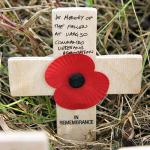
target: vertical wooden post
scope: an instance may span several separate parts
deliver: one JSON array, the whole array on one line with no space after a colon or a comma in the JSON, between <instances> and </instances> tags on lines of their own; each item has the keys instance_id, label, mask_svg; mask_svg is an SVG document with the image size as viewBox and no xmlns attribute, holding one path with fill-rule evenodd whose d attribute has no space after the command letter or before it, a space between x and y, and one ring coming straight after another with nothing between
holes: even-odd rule
<instances>
[{"instance_id":1,"label":"vertical wooden post","mask_svg":"<svg viewBox=\"0 0 150 150\"><path fill-rule=\"evenodd\" d=\"M54 56L57 57L64 54L73 53L79 53L87 55L95 59L96 55L96 37L97 29L96 31L97 25L97 10L93 8L89 8L75 7L73 8L58 8L53 10L52 13L53 38L53 44ZM92 132L92 130L96 129L96 106L92 107L88 109L80 110L69 110L61 107L57 105L57 131L58 135L64 138L71 140L92 140L96 138L95 133Z\"/></svg>"}]
</instances>

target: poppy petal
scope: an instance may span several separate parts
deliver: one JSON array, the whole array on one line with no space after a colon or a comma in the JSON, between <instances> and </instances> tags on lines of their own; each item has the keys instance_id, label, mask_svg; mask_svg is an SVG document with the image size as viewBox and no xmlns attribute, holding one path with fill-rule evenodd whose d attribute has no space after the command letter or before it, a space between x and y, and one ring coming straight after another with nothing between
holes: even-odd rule
<instances>
[{"instance_id":1,"label":"poppy petal","mask_svg":"<svg viewBox=\"0 0 150 150\"><path fill-rule=\"evenodd\" d=\"M95 68L95 65L92 59L88 56L81 54L66 54L68 55L64 55L60 57L59 57L52 62L48 67L45 73L45 79L48 84L49 85L55 88L58 88L67 82L69 76L74 73L79 73L81 72L85 74L89 72L93 72Z\"/></svg>"},{"instance_id":2,"label":"poppy petal","mask_svg":"<svg viewBox=\"0 0 150 150\"><path fill-rule=\"evenodd\" d=\"M90 73L91 78L87 79L86 83L83 87L76 89L72 88L68 85L63 86L57 89L56 90L54 94L54 98L57 104L64 108L71 109L85 109L91 107L95 105L105 97L109 86L109 81L107 77L103 74L99 72L94 72L92 76Z\"/></svg>"}]
</instances>

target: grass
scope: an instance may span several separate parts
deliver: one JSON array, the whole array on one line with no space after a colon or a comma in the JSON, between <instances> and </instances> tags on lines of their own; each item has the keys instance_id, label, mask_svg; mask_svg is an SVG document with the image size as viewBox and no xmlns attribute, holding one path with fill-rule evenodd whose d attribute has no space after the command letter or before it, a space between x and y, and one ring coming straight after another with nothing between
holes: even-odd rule
<instances>
[{"instance_id":1,"label":"grass","mask_svg":"<svg viewBox=\"0 0 150 150\"><path fill-rule=\"evenodd\" d=\"M0 93L0 128L5 131L12 130L34 130L41 129L46 131L50 140L51 149L88 149L115 150L120 147L124 146L143 145L150 145L150 78L150 61L149 57L150 41L150 13L149 15L150 4L149 0L99 0L89 0L85 1L81 0L64 0L60 2L58 1L54 4L47 0L39 1L41 0L2 0L0 3L0 52L3 52L2 65L0 68L0 82L2 86ZM15 56L44 56L52 54L52 47L51 10L56 7L61 7L64 6L72 7L79 6L92 6L98 9L98 13L97 50L97 54L101 55L118 54L141 54L143 57L143 65L142 88L140 93L136 95L108 95L106 99L100 104L97 107L97 140L93 142L84 142L76 144L60 138L55 134L56 130L56 115L55 104L52 97L19 97L15 98L10 95L9 89L7 63L7 58Z\"/></svg>"}]
</instances>

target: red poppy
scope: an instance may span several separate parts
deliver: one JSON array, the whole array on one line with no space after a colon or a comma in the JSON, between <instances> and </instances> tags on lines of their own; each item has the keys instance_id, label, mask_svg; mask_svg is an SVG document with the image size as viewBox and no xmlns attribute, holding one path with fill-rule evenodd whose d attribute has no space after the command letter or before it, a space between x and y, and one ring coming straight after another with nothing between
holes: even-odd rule
<instances>
[{"instance_id":1,"label":"red poppy","mask_svg":"<svg viewBox=\"0 0 150 150\"><path fill-rule=\"evenodd\" d=\"M51 86L56 89L54 94L54 98L57 104L64 108L71 109L83 109L91 107L95 105L105 97L109 86L109 81L107 77L107 76L102 73L94 71L95 69L95 65L92 59L88 56L81 54L68 54L60 57L53 61L48 67L45 73L45 79L49 86Z\"/></svg>"}]
</instances>

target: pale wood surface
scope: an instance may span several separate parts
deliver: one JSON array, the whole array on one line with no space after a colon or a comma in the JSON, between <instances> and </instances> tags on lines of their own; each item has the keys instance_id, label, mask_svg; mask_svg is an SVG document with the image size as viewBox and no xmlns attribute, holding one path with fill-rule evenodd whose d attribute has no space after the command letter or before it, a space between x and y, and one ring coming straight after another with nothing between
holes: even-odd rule
<instances>
[{"instance_id":1,"label":"pale wood surface","mask_svg":"<svg viewBox=\"0 0 150 150\"><path fill-rule=\"evenodd\" d=\"M47 67L54 59L55 58L49 57L19 57L15 58L10 58L8 62L9 72L10 87L11 93L14 96L29 96L48 95L52 95L54 91L54 89L49 87L45 81L44 77L44 73ZM135 94L139 92L141 87L141 83L142 61L142 57L139 55L106 55L104 56L98 56L95 61L96 63L96 71L102 72L106 74L108 76L110 83L108 94Z\"/></svg>"},{"instance_id":2,"label":"pale wood surface","mask_svg":"<svg viewBox=\"0 0 150 150\"><path fill-rule=\"evenodd\" d=\"M48 150L48 139L47 137L44 133L40 132L7 132L9 133L0 132L0 149L3 150Z\"/></svg>"},{"instance_id":3,"label":"pale wood surface","mask_svg":"<svg viewBox=\"0 0 150 150\"><path fill-rule=\"evenodd\" d=\"M118 150L150 150L150 146L138 146L134 147L127 147L121 148Z\"/></svg>"},{"instance_id":4,"label":"pale wood surface","mask_svg":"<svg viewBox=\"0 0 150 150\"><path fill-rule=\"evenodd\" d=\"M68 110L57 105L57 131L61 137L64 137L65 139L74 140L84 140L91 141L96 138L95 132L92 131L95 129L96 129L96 106L90 107L92 108L84 109L72 110ZM79 124L72 124L62 125L61 121L65 122L66 121L75 121L75 120L83 122ZM85 124L83 123L86 119L86 121L90 120L92 120L92 123L89 121L89 124ZM77 119L76 117L77 115Z\"/></svg>"},{"instance_id":5,"label":"pale wood surface","mask_svg":"<svg viewBox=\"0 0 150 150\"><path fill-rule=\"evenodd\" d=\"M108 94L135 94L139 93L141 88L142 70L142 56L140 55L109 55L105 56L98 56L96 60L96 70L102 72L107 75L110 81L110 86L108 92Z\"/></svg>"},{"instance_id":6,"label":"pale wood surface","mask_svg":"<svg viewBox=\"0 0 150 150\"><path fill-rule=\"evenodd\" d=\"M81 50L83 53L91 57L95 58L96 52L96 45L97 25L97 10L94 8L73 7L72 7L62 8L53 9L52 12L52 19L53 39L53 44L54 56L57 57L63 54L63 52L71 52L76 53L76 52ZM83 44L76 43L72 44L58 44L58 40L59 42L62 41L64 42L69 41L79 41ZM79 47L77 49L69 48L69 50L60 50L61 46L62 48L64 46L75 46ZM57 36L56 32L62 34L58 35ZM67 37L68 33L73 35L68 36ZM59 27L58 28L58 23L61 26ZM84 33L84 35L86 34L88 36L83 36ZM58 19L56 19L56 14ZM77 19L72 19L73 17ZM72 26L72 25L76 27L75 28L73 27ZM83 47L83 48L80 47L84 46Z\"/></svg>"},{"instance_id":7,"label":"pale wood surface","mask_svg":"<svg viewBox=\"0 0 150 150\"><path fill-rule=\"evenodd\" d=\"M48 95L52 95L54 91L53 88L49 88L49 87L46 82L44 76L45 71L48 66L51 61L52 63L53 58L49 57L13 57L15 58L11 58L8 60L9 76L10 89L12 96L33 96Z\"/></svg>"}]
</instances>

